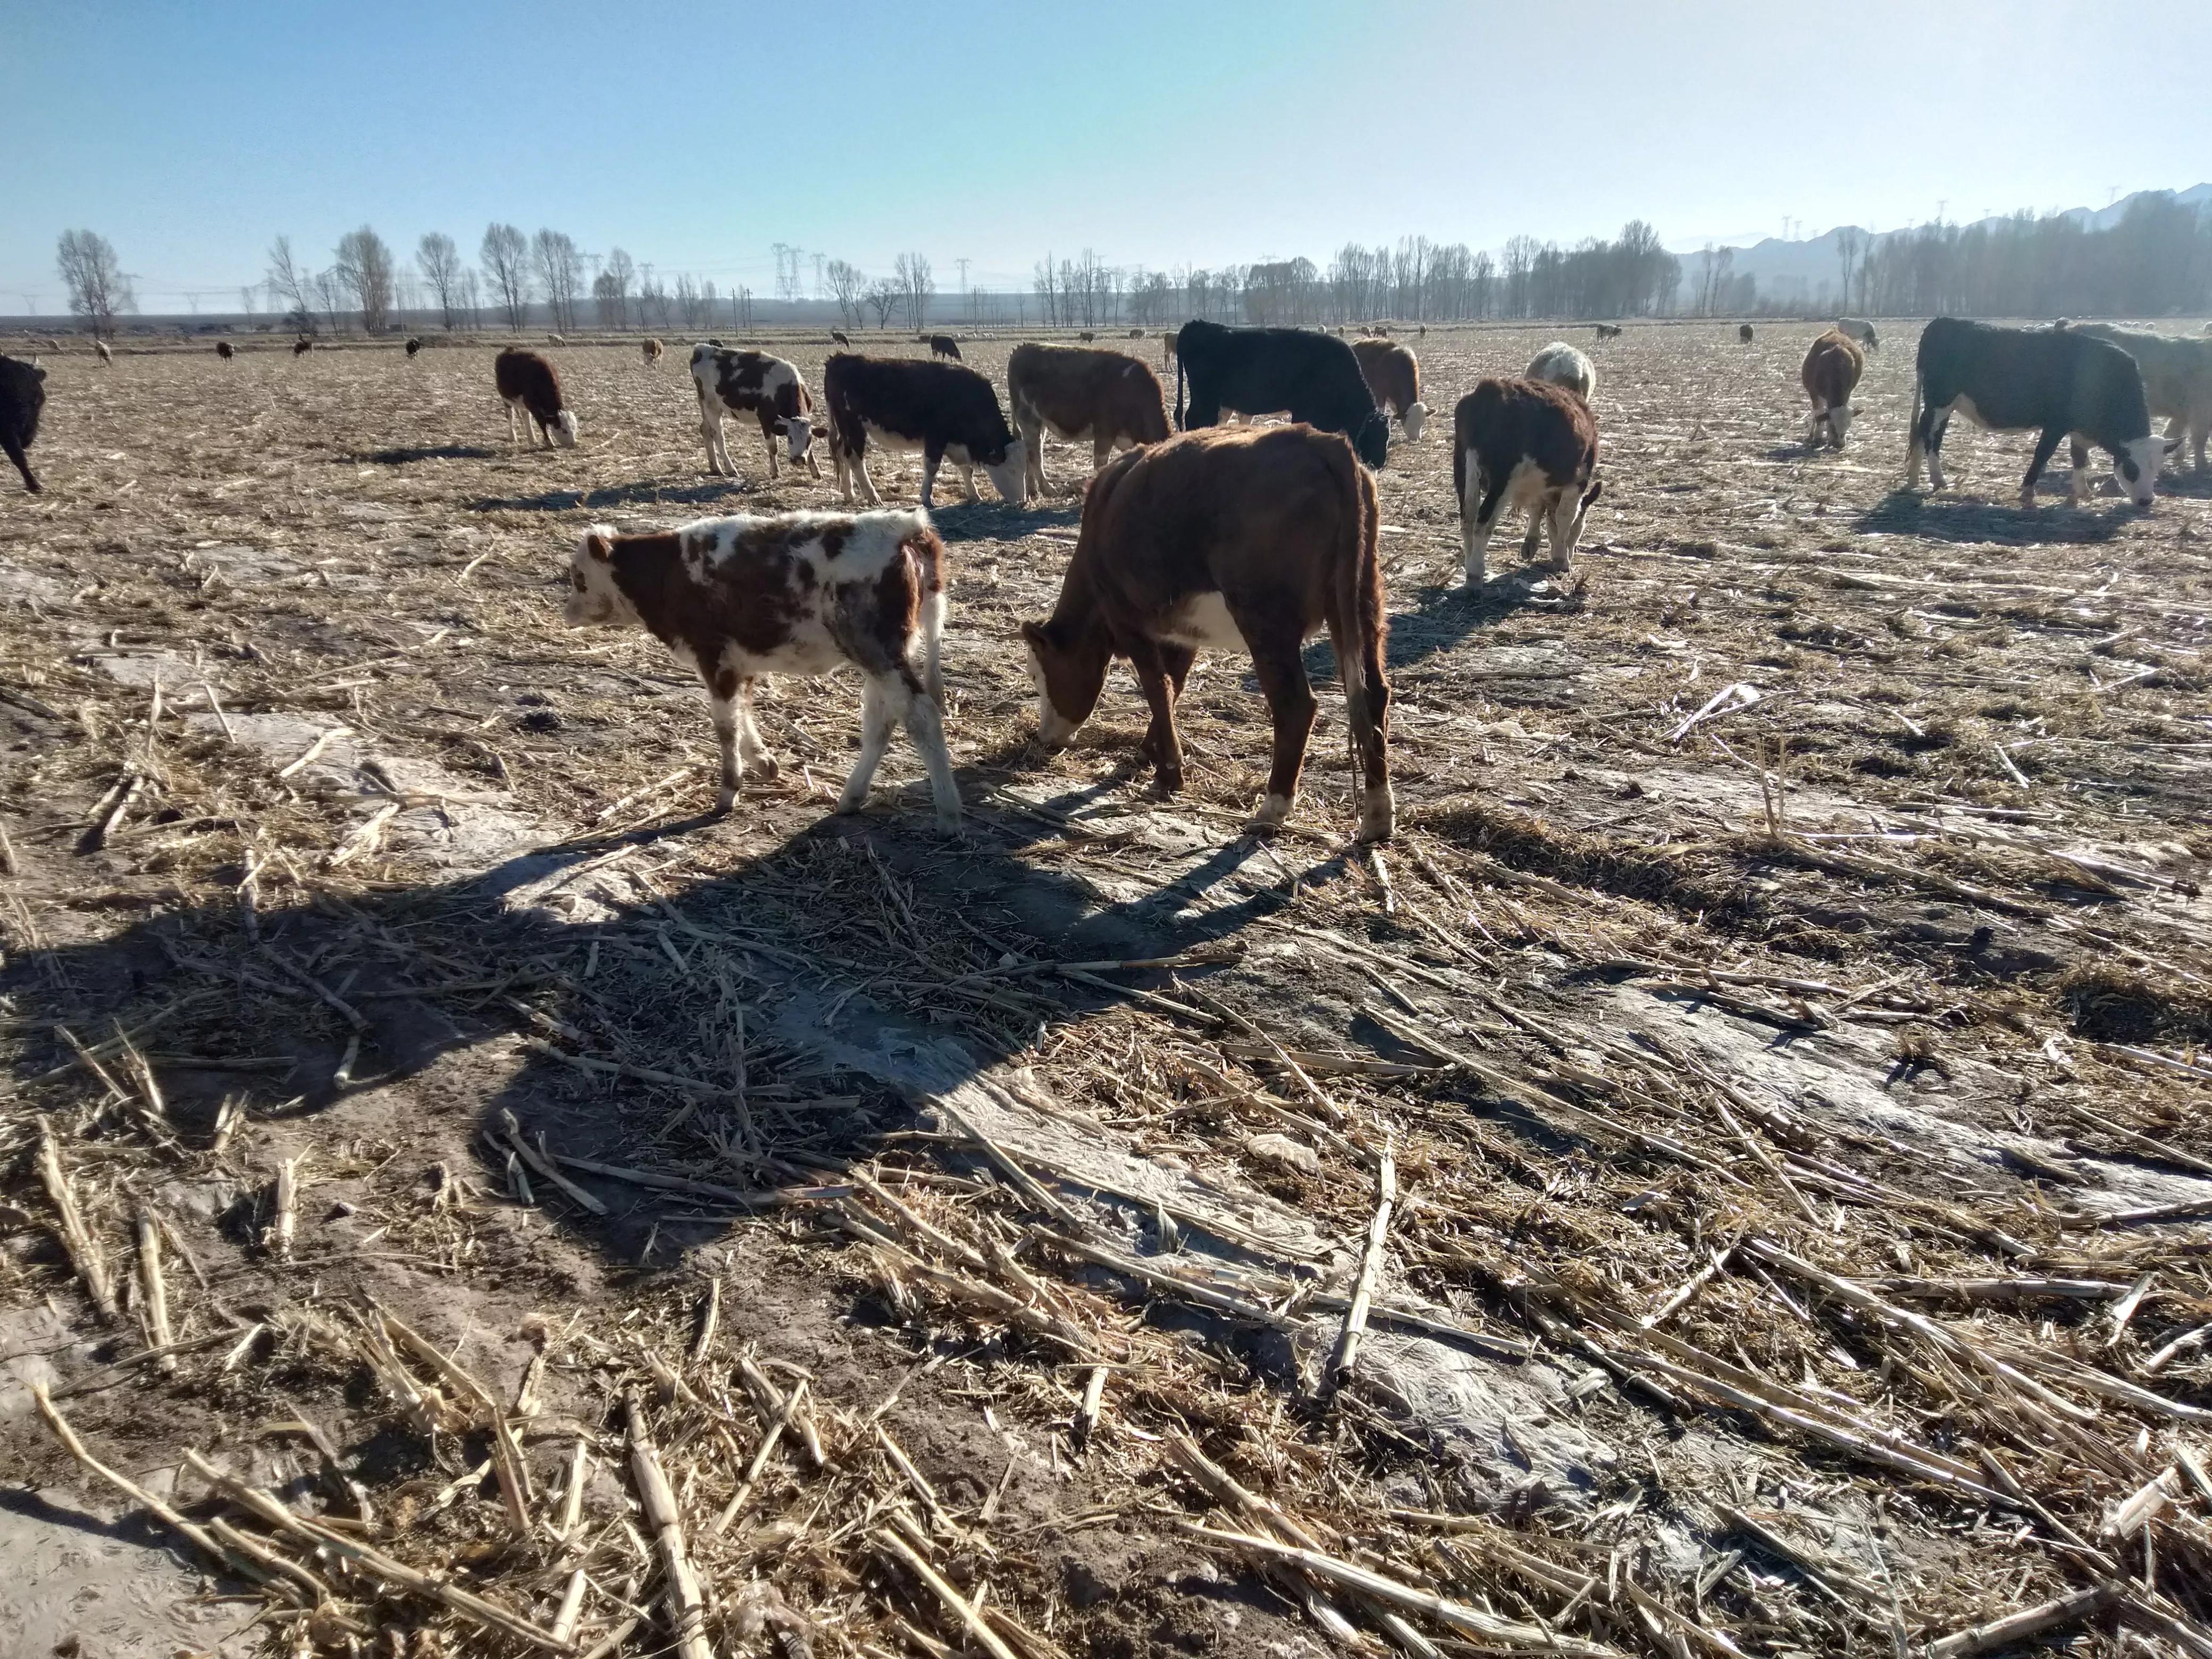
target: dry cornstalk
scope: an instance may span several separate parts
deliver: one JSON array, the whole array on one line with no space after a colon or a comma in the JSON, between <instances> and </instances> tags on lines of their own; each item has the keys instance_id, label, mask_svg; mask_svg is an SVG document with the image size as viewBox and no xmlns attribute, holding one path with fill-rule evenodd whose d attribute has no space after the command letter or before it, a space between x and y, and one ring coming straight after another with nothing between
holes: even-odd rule
<instances>
[{"instance_id":1,"label":"dry cornstalk","mask_svg":"<svg viewBox=\"0 0 2212 1659\"><path fill-rule=\"evenodd\" d=\"M2097 1585L1939 1638L1929 1645L1929 1659L1960 1659L2014 1644L2039 1634L2075 1624L2102 1611L2117 1599L2119 1592L2112 1585Z\"/></svg>"},{"instance_id":2,"label":"dry cornstalk","mask_svg":"<svg viewBox=\"0 0 2212 1659\"><path fill-rule=\"evenodd\" d=\"M1354 1375L1358 1349L1366 1328L1368 1311L1382 1264L1389 1222L1397 1195L1394 1152L1390 1139L1386 1135L1376 1165L1376 1206L1370 1220L1363 1261L1345 1318L1331 1372L1338 1386L1349 1382Z\"/></svg>"},{"instance_id":3,"label":"dry cornstalk","mask_svg":"<svg viewBox=\"0 0 2212 1659\"><path fill-rule=\"evenodd\" d=\"M719 1274L709 1280L707 1295L702 1311L698 1331L689 1357L689 1364L695 1367L700 1364L711 1351L719 1326L722 1291L720 1278Z\"/></svg>"},{"instance_id":4,"label":"dry cornstalk","mask_svg":"<svg viewBox=\"0 0 2212 1659\"><path fill-rule=\"evenodd\" d=\"M275 1218L269 1234L272 1249L281 1257L289 1257L292 1249L296 1225L298 1194L298 1172L300 1164L305 1161L306 1154L278 1159L274 1189Z\"/></svg>"},{"instance_id":5,"label":"dry cornstalk","mask_svg":"<svg viewBox=\"0 0 2212 1659\"><path fill-rule=\"evenodd\" d=\"M684 1659L715 1659L704 1631L705 1600L689 1557L675 1497L666 1480L638 1397L631 1391L625 1397L632 1475L659 1559L665 1583L665 1596L677 1652Z\"/></svg>"},{"instance_id":6,"label":"dry cornstalk","mask_svg":"<svg viewBox=\"0 0 2212 1659\"><path fill-rule=\"evenodd\" d=\"M339 738L350 734L351 728L341 724L333 726L320 732L307 750L276 773L279 780L288 780L300 773L320 757L327 747Z\"/></svg>"},{"instance_id":7,"label":"dry cornstalk","mask_svg":"<svg viewBox=\"0 0 2212 1659\"><path fill-rule=\"evenodd\" d=\"M459 1393L473 1398L492 1431L494 1459L511 1529L520 1537L531 1530L531 1505L534 1496L526 1462L501 1407L488 1389L433 1345L388 1312L379 1308L374 1310L386 1330L427 1363Z\"/></svg>"},{"instance_id":8,"label":"dry cornstalk","mask_svg":"<svg viewBox=\"0 0 2212 1659\"><path fill-rule=\"evenodd\" d=\"M501 1121L505 1137L521 1162L525 1164L592 1215L604 1217L608 1212L605 1203L560 1173L556 1159L542 1144L533 1147L524 1135L520 1126L511 1108L501 1108Z\"/></svg>"},{"instance_id":9,"label":"dry cornstalk","mask_svg":"<svg viewBox=\"0 0 2212 1659\"><path fill-rule=\"evenodd\" d=\"M1018 1658L971 1603L935 1571L907 1541L889 1528L880 1528L872 1534L872 1540L906 1565L960 1621L966 1630L994 1659Z\"/></svg>"},{"instance_id":10,"label":"dry cornstalk","mask_svg":"<svg viewBox=\"0 0 2212 1659\"><path fill-rule=\"evenodd\" d=\"M59 1216L62 1242L100 1319L112 1324L119 1314L106 1262L97 1242L85 1226L72 1186L61 1162L58 1141L49 1121L42 1114L38 1120L40 1139L40 1165L43 1183Z\"/></svg>"},{"instance_id":11,"label":"dry cornstalk","mask_svg":"<svg viewBox=\"0 0 2212 1659\"><path fill-rule=\"evenodd\" d=\"M1072 1425L1073 1441L1078 1448L1086 1448L1095 1432L1102 1413L1104 1389L1111 1368L1101 1365L1092 1368L1088 1377L1081 1404Z\"/></svg>"},{"instance_id":12,"label":"dry cornstalk","mask_svg":"<svg viewBox=\"0 0 2212 1659\"><path fill-rule=\"evenodd\" d=\"M161 1267L159 1229L150 1211L141 1206L136 1217L141 1306L149 1346L159 1350L172 1346L173 1340L169 1316L167 1287ZM155 1363L165 1375L173 1375L177 1368L173 1354L165 1354Z\"/></svg>"},{"instance_id":13,"label":"dry cornstalk","mask_svg":"<svg viewBox=\"0 0 2212 1659\"><path fill-rule=\"evenodd\" d=\"M185 1462L200 1478L248 1509L265 1523L307 1540L386 1583L433 1601L477 1625L512 1636L538 1648L562 1655L574 1652L572 1643L492 1602L395 1559L361 1540L301 1516L264 1492L220 1471L194 1449L186 1449Z\"/></svg>"}]
</instances>

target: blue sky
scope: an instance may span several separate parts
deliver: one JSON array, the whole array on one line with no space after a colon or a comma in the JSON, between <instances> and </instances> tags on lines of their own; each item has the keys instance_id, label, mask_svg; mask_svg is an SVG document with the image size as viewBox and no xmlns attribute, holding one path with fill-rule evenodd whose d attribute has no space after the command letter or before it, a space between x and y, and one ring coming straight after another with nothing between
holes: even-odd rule
<instances>
[{"instance_id":1,"label":"blue sky","mask_svg":"<svg viewBox=\"0 0 2212 1659\"><path fill-rule=\"evenodd\" d=\"M1262 0L791 4L120 3L114 0L0 0L0 155L9 158L0 233L0 311L62 309L52 250L61 230L82 224L112 240L149 310L182 309L185 289L228 308L277 233L319 265L343 231L368 222L404 252L424 230L447 230L471 257L489 220L568 230L580 246L769 292L777 240L887 272L898 250L927 252L947 289L963 256L976 283L1021 283L1047 249L1157 267L1309 254L1414 232L1490 248L1521 231L1568 242L1645 216L1676 246L1853 222L1884 229L1936 215L2104 204L2111 189L2186 186L2212 170L2212 5L2153 0L1862 0L1847 6L1589 0L1570 6L1381 0L1363 6Z\"/></svg>"}]
</instances>

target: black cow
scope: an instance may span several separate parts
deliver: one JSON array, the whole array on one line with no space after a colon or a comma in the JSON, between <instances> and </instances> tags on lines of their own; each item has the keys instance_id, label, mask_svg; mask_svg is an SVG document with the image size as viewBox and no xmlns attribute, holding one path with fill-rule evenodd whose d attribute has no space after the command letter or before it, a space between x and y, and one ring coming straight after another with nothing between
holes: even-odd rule
<instances>
[{"instance_id":1,"label":"black cow","mask_svg":"<svg viewBox=\"0 0 2212 1659\"><path fill-rule=\"evenodd\" d=\"M862 495L873 506L882 500L866 471L866 456L871 441L890 448L919 449L923 455L922 503L929 505L939 467L948 458L963 469L969 501L978 501L973 477L975 465L982 465L1004 501L1020 505L1026 498L1026 447L1010 426L990 381L966 366L934 359L878 358L842 352L830 355L823 370L823 400L836 481L846 501L852 501L855 477Z\"/></svg>"},{"instance_id":2,"label":"black cow","mask_svg":"<svg viewBox=\"0 0 2212 1659\"><path fill-rule=\"evenodd\" d=\"M1224 409L1250 415L1286 410L1291 420L1347 435L1363 462L1379 470L1388 459L1389 417L1380 410L1350 346L1339 338L1298 329L1227 326L1196 319L1182 326L1173 346L1178 362L1176 422L1184 429L1217 425ZM1188 380L1188 412L1185 414L1185 376Z\"/></svg>"},{"instance_id":3,"label":"black cow","mask_svg":"<svg viewBox=\"0 0 2212 1659\"><path fill-rule=\"evenodd\" d=\"M29 493L40 493L42 488L28 464L27 450L34 439L45 399L46 370L36 363L0 356L0 448L18 470Z\"/></svg>"},{"instance_id":4,"label":"black cow","mask_svg":"<svg viewBox=\"0 0 2212 1659\"><path fill-rule=\"evenodd\" d=\"M2035 483L2062 440L2071 438L2069 496L2081 500L2090 442L2109 452L2134 502L2150 506L2160 465L2169 445L2153 436L2141 374L2135 361L2118 347L2069 330L2021 329L1943 317L1931 320L1921 336L1917 356L1913 418L1909 435L1906 487L1917 486L1924 454L1933 489L1946 488L1939 453L1948 420L1954 410L1982 427L2000 430L2039 430L2039 441L2021 489L2021 506L2032 507Z\"/></svg>"}]
</instances>

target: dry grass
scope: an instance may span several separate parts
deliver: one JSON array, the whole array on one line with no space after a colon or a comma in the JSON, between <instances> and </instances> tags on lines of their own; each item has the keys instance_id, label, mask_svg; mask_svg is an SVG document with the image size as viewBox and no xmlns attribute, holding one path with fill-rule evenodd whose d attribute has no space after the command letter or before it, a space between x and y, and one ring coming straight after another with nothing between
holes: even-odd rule
<instances>
[{"instance_id":1,"label":"dry grass","mask_svg":"<svg viewBox=\"0 0 2212 1659\"><path fill-rule=\"evenodd\" d=\"M1876 358L1850 452L1804 455L1790 329L1640 328L1597 350L1607 492L1571 585L1504 574L1476 600L1450 591L1457 537L1442 445L1401 446L1382 477L1403 834L1379 857L1355 856L1340 713L1325 692L1304 805L1272 845L1238 835L1265 770L1265 708L1239 664L1205 664L1185 705L1189 793L1151 801L1126 679L1073 750L1039 755L1013 627L1051 602L1076 507L941 508L952 584L951 735L975 823L957 843L931 835L914 757L896 747L862 819L824 819L857 733L849 685L780 687L761 712L784 774L713 823L702 700L648 641L561 630L556 577L577 526L830 503L812 480L709 480L681 362L645 367L634 344L556 349L585 429L575 453L509 453L483 347L56 361L36 502L9 495L0 528L0 925L7 941L0 1297L16 1377L51 1389L52 1419L258 1608L270 1649L661 1652L684 1638L782 1653L1266 1651L1338 1626L1413 1650L1892 1651L2040 1602L2092 1644L2212 1650L2207 1143L2206 649L2212 515L2191 477L2156 511L2008 507L2021 446L1958 434L1959 495L1898 496L1910 343ZM1519 368L1547 333L1440 330L1417 342L1436 421L1477 374ZM0 1478L100 1491L9 1383ZM1331 1381L1388 1148L1396 1190L1354 1375ZM995 376L1009 342L966 348Z\"/></svg>"}]
</instances>

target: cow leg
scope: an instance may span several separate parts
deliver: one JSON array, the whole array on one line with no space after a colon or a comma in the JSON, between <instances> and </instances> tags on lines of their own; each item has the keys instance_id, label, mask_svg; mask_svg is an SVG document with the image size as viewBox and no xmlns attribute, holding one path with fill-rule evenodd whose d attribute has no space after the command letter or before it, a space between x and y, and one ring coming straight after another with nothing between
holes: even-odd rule
<instances>
[{"instance_id":1,"label":"cow leg","mask_svg":"<svg viewBox=\"0 0 2212 1659\"><path fill-rule=\"evenodd\" d=\"M1190 647L1161 642L1158 647L1160 660L1170 679L1176 702L1180 702L1188 674L1194 663L1196 653Z\"/></svg>"},{"instance_id":2,"label":"cow leg","mask_svg":"<svg viewBox=\"0 0 2212 1659\"><path fill-rule=\"evenodd\" d=\"M937 447L926 447L924 451L921 502L925 510L933 507L933 490L936 477L943 461L944 451Z\"/></svg>"},{"instance_id":3,"label":"cow leg","mask_svg":"<svg viewBox=\"0 0 2212 1659\"><path fill-rule=\"evenodd\" d=\"M1948 487L1942 466L1941 448L1948 427L1949 412L1948 409L1941 410L1930 409L1925 413L1926 434L1923 445L1928 465L1930 489L1941 492Z\"/></svg>"},{"instance_id":4,"label":"cow leg","mask_svg":"<svg viewBox=\"0 0 2212 1659\"><path fill-rule=\"evenodd\" d=\"M1477 471L1473 482L1482 490L1479 497L1471 493L1462 500L1462 534L1465 586L1480 587L1486 580L1486 547L1498 518L1505 487L1504 480L1486 483ZM1474 503L1472 514L1468 509L1470 501Z\"/></svg>"},{"instance_id":5,"label":"cow leg","mask_svg":"<svg viewBox=\"0 0 2212 1659\"><path fill-rule=\"evenodd\" d=\"M965 493L965 501L969 504L978 504L981 500L975 481L975 468L971 462L960 463Z\"/></svg>"},{"instance_id":6,"label":"cow leg","mask_svg":"<svg viewBox=\"0 0 2212 1659\"><path fill-rule=\"evenodd\" d=\"M1570 571L1572 554L1580 526L1581 509L1578 499L1570 490L1562 490L1553 501L1547 515L1551 551L1551 565L1554 570L1563 574Z\"/></svg>"},{"instance_id":7,"label":"cow leg","mask_svg":"<svg viewBox=\"0 0 2212 1659\"><path fill-rule=\"evenodd\" d=\"M771 482L779 477L779 463L776 447L780 434L776 425L768 413L764 411L760 415L760 424L764 444L767 453Z\"/></svg>"},{"instance_id":8,"label":"cow leg","mask_svg":"<svg viewBox=\"0 0 2212 1659\"><path fill-rule=\"evenodd\" d=\"M510 401L507 406L507 412L509 423L510 444L511 447L519 447L521 440L517 428L518 406Z\"/></svg>"},{"instance_id":9,"label":"cow leg","mask_svg":"<svg viewBox=\"0 0 2212 1659\"><path fill-rule=\"evenodd\" d=\"M867 470L866 452L864 448L852 453L848 459L849 466L857 477L863 497L871 506L881 506L882 499ZM852 496L848 489L846 499L849 501ZM925 505L927 494L925 490Z\"/></svg>"},{"instance_id":10,"label":"cow leg","mask_svg":"<svg viewBox=\"0 0 2212 1659\"><path fill-rule=\"evenodd\" d=\"M27 490L30 493L41 493L42 488L29 465L26 450L12 431L0 430L0 447L21 475Z\"/></svg>"},{"instance_id":11,"label":"cow leg","mask_svg":"<svg viewBox=\"0 0 2212 1659\"><path fill-rule=\"evenodd\" d=\"M725 668L708 677L711 715L718 743L720 765L720 787L715 809L718 813L728 813L737 800L740 775L738 757L738 735L741 720L737 700L741 694L742 683L733 672Z\"/></svg>"},{"instance_id":12,"label":"cow leg","mask_svg":"<svg viewBox=\"0 0 2212 1659\"><path fill-rule=\"evenodd\" d=\"M2076 434L2069 437L2069 498L2071 504L2079 505L2085 500L2087 491L2087 471L2091 459L2089 447Z\"/></svg>"},{"instance_id":13,"label":"cow leg","mask_svg":"<svg viewBox=\"0 0 2212 1659\"><path fill-rule=\"evenodd\" d=\"M2035 483L2060 442L2067 435L2058 429L2046 429L2040 435L2021 487L2020 506L2025 510L2033 507L2033 494Z\"/></svg>"},{"instance_id":14,"label":"cow leg","mask_svg":"<svg viewBox=\"0 0 2212 1659\"><path fill-rule=\"evenodd\" d=\"M1548 489L1527 504L1528 525L1522 549L1522 557L1524 562L1532 562L1535 559L1540 540L1547 522L1564 497L1564 491Z\"/></svg>"},{"instance_id":15,"label":"cow leg","mask_svg":"<svg viewBox=\"0 0 2212 1659\"><path fill-rule=\"evenodd\" d=\"M1113 458L1115 448L1114 437L1103 429L1094 434L1094 473L1103 469Z\"/></svg>"},{"instance_id":16,"label":"cow leg","mask_svg":"<svg viewBox=\"0 0 2212 1659\"><path fill-rule=\"evenodd\" d=\"M1179 793L1183 782L1182 757L1173 712L1177 693L1160 645L1148 638L1138 637L1131 640L1127 652L1132 669L1152 716L1141 750L1155 763L1157 791L1164 798Z\"/></svg>"},{"instance_id":17,"label":"cow leg","mask_svg":"<svg viewBox=\"0 0 2212 1659\"><path fill-rule=\"evenodd\" d=\"M707 462L711 475L722 476L723 471L720 458L722 448L721 422L719 409L711 405L702 398L701 404L701 429L707 453Z\"/></svg>"},{"instance_id":18,"label":"cow leg","mask_svg":"<svg viewBox=\"0 0 2212 1659\"><path fill-rule=\"evenodd\" d=\"M774 780L779 775L779 764L765 746L754 716L753 698L757 680L750 676L738 680L734 699L737 719L737 736L741 770L765 780Z\"/></svg>"},{"instance_id":19,"label":"cow leg","mask_svg":"<svg viewBox=\"0 0 2212 1659\"><path fill-rule=\"evenodd\" d=\"M902 679L890 683L890 694L896 704L899 718L922 760L930 781L939 827L946 830L957 830L962 816L961 801L943 729L939 701L919 690Z\"/></svg>"},{"instance_id":20,"label":"cow leg","mask_svg":"<svg viewBox=\"0 0 2212 1659\"><path fill-rule=\"evenodd\" d=\"M1330 633L1345 692L1352 760L1361 773L1361 812L1357 840L1365 842L1389 840L1395 831L1395 801L1388 770L1388 710L1391 699L1379 630L1370 634L1361 628L1357 617L1339 616L1331 618Z\"/></svg>"},{"instance_id":21,"label":"cow leg","mask_svg":"<svg viewBox=\"0 0 2212 1659\"><path fill-rule=\"evenodd\" d=\"M1268 702L1273 722L1273 762L1267 793L1248 827L1255 831L1273 830L1285 821L1294 801L1316 707L1294 634L1285 647L1279 641L1265 648L1255 642L1253 657L1255 676Z\"/></svg>"},{"instance_id":22,"label":"cow leg","mask_svg":"<svg viewBox=\"0 0 2212 1659\"><path fill-rule=\"evenodd\" d=\"M849 813L860 811L866 802L872 780L887 747L893 716L891 683L886 676L872 674L864 681L862 740L859 757L836 805L837 813Z\"/></svg>"}]
</instances>

